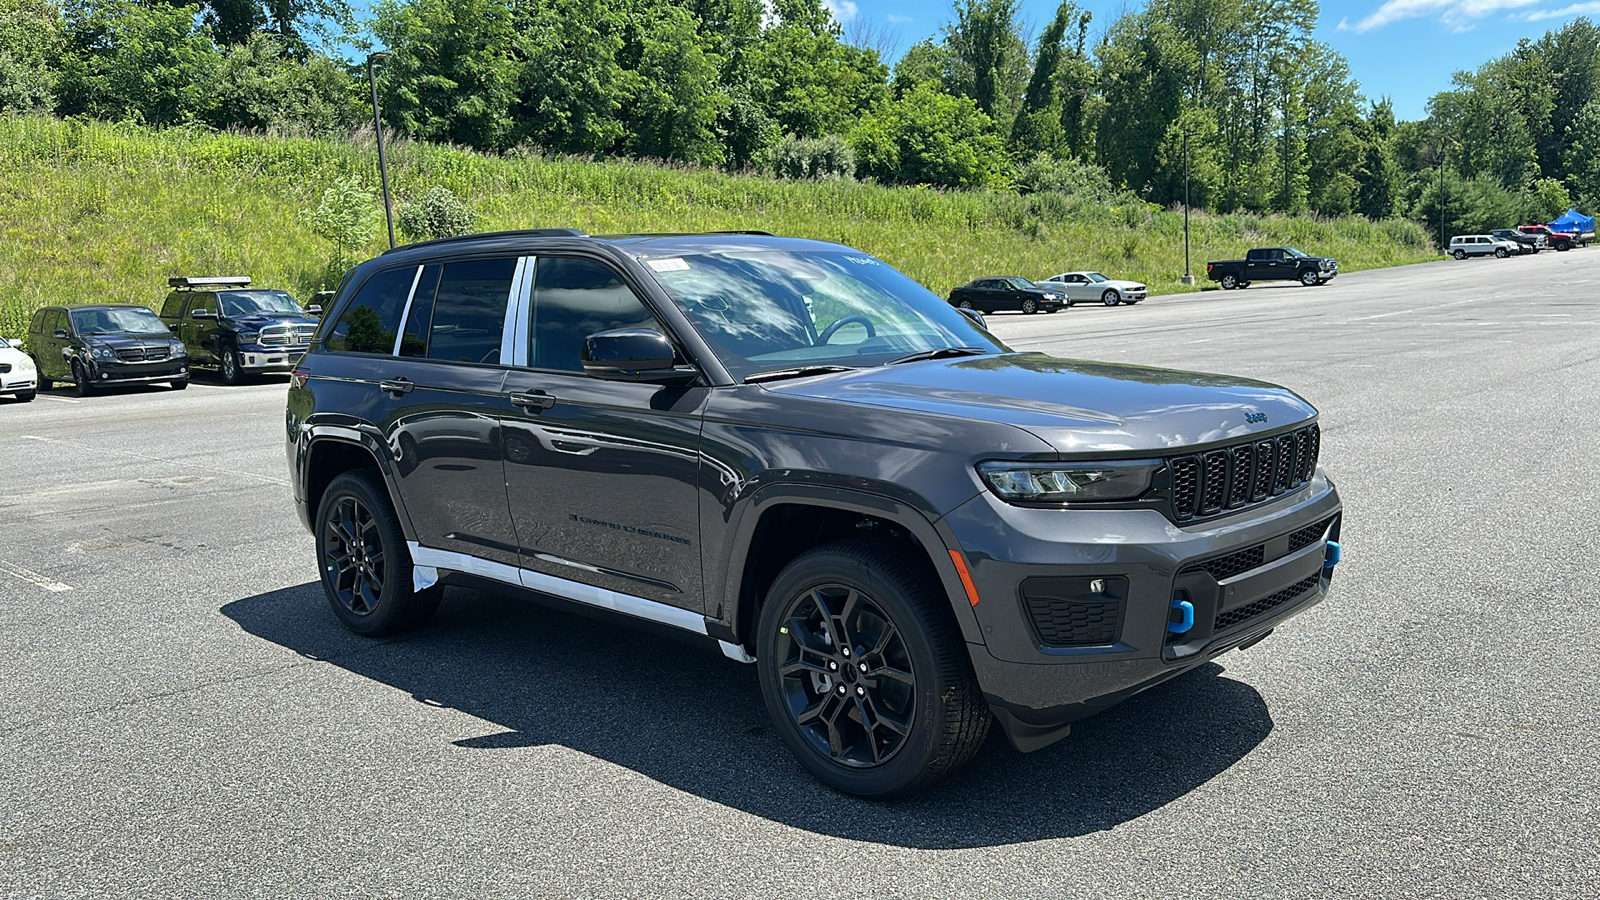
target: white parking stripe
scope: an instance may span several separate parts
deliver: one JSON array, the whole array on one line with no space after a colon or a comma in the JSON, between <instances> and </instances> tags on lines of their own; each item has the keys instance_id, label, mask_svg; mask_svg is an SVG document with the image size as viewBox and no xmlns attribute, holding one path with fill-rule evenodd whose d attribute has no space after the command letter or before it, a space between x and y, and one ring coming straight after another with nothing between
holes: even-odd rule
<instances>
[{"instance_id":1,"label":"white parking stripe","mask_svg":"<svg viewBox=\"0 0 1600 900\"><path fill-rule=\"evenodd\" d=\"M207 466L189 461L179 462L173 460L111 448L103 448L75 442L30 435L22 435L23 439L71 446L100 453L114 453L146 460L178 465L190 469L198 469L225 474L241 476L288 487L289 481L232 469L224 469Z\"/></svg>"},{"instance_id":2,"label":"white parking stripe","mask_svg":"<svg viewBox=\"0 0 1600 900\"><path fill-rule=\"evenodd\" d=\"M71 586L54 580L16 565L0 561L0 571L22 580L29 582L48 591L55 592L64 592L74 590Z\"/></svg>"},{"instance_id":3,"label":"white parking stripe","mask_svg":"<svg viewBox=\"0 0 1600 900\"><path fill-rule=\"evenodd\" d=\"M58 402L70 403L75 404L80 402L79 400L53 396L48 394L38 394L37 396L43 399L52 400Z\"/></svg>"}]
</instances>

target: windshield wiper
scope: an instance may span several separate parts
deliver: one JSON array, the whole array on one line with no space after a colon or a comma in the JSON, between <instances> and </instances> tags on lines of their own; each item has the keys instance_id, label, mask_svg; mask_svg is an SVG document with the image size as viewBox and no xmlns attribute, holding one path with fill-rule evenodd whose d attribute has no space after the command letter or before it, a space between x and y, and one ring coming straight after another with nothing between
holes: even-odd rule
<instances>
[{"instance_id":1,"label":"windshield wiper","mask_svg":"<svg viewBox=\"0 0 1600 900\"><path fill-rule=\"evenodd\" d=\"M885 365L892 365L917 361L978 355L982 355L992 351L981 348L971 347L947 347L918 352L890 361Z\"/></svg>"},{"instance_id":2,"label":"windshield wiper","mask_svg":"<svg viewBox=\"0 0 1600 900\"><path fill-rule=\"evenodd\" d=\"M848 371L855 367L840 365L813 365L789 369L764 372L751 375L744 379L744 383L757 383L782 380Z\"/></svg>"}]
</instances>

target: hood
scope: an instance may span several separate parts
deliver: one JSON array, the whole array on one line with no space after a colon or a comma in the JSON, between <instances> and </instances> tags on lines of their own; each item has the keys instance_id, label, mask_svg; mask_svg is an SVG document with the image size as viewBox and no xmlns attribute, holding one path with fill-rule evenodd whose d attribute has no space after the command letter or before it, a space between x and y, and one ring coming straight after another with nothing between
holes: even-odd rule
<instances>
[{"instance_id":1,"label":"hood","mask_svg":"<svg viewBox=\"0 0 1600 900\"><path fill-rule=\"evenodd\" d=\"M177 341L177 337L168 331L145 333L122 332L109 334L84 335L82 340L89 345L107 346L116 349L127 349L151 346L168 346Z\"/></svg>"},{"instance_id":2,"label":"hood","mask_svg":"<svg viewBox=\"0 0 1600 900\"><path fill-rule=\"evenodd\" d=\"M24 353L0 341L0 363L10 364L14 367L20 366L24 363L31 365L31 359Z\"/></svg>"},{"instance_id":3,"label":"hood","mask_svg":"<svg viewBox=\"0 0 1600 900\"><path fill-rule=\"evenodd\" d=\"M978 358L927 361L862 369L814 378L766 385L767 390L815 399L996 422L1028 430L1064 454L1158 452L1237 439L1298 424L1316 415L1316 409L1288 389L1250 379L1138 366L1060 359L1037 353L1017 353Z\"/></svg>"},{"instance_id":4,"label":"hood","mask_svg":"<svg viewBox=\"0 0 1600 900\"><path fill-rule=\"evenodd\" d=\"M245 316L229 316L225 318L227 322L253 329L279 324L305 324L314 325L318 324L320 320L303 313L253 313Z\"/></svg>"},{"instance_id":5,"label":"hood","mask_svg":"<svg viewBox=\"0 0 1600 900\"><path fill-rule=\"evenodd\" d=\"M1109 279L1098 286L1114 288L1120 290L1146 289L1145 283L1128 280Z\"/></svg>"}]
</instances>

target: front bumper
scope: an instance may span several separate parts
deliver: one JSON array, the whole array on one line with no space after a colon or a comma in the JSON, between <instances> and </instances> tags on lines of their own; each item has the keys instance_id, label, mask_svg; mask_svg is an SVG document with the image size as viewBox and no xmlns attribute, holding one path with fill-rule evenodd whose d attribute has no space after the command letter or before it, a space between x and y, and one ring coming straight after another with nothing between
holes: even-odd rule
<instances>
[{"instance_id":1,"label":"front bumper","mask_svg":"<svg viewBox=\"0 0 1600 900\"><path fill-rule=\"evenodd\" d=\"M981 688L1003 729L1020 749L1037 749L1064 735L1069 724L1199 665L1229 649L1250 643L1325 597L1334 571L1324 561L1327 543L1338 539L1342 511L1335 488L1320 474L1301 489L1258 507L1182 529L1154 510L1054 510L1014 507L984 492L943 519L965 554L980 601L974 608L985 642L968 647ZM1193 625L1179 634L1174 603L1188 603Z\"/></svg>"},{"instance_id":2,"label":"front bumper","mask_svg":"<svg viewBox=\"0 0 1600 900\"><path fill-rule=\"evenodd\" d=\"M239 355L242 368L254 372L284 372L291 371L308 349L308 345L272 347L257 345L239 348Z\"/></svg>"},{"instance_id":3,"label":"front bumper","mask_svg":"<svg viewBox=\"0 0 1600 900\"><path fill-rule=\"evenodd\" d=\"M99 385L115 385L165 381L187 376L189 368L189 357L183 356L154 361L132 362L113 360L95 360L91 363L88 375L93 383Z\"/></svg>"}]
</instances>

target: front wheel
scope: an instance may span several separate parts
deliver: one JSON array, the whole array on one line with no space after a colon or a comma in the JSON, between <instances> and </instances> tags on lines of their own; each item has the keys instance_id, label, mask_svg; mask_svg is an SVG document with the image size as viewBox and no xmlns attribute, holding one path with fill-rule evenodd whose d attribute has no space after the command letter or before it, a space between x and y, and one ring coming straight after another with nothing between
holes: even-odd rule
<instances>
[{"instance_id":1,"label":"front wheel","mask_svg":"<svg viewBox=\"0 0 1600 900\"><path fill-rule=\"evenodd\" d=\"M243 366L237 350L229 348L223 352L220 363L220 372L222 380L229 385L238 385L243 379Z\"/></svg>"},{"instance_id":2,"label":"front wheel","mask_svg":"<svg viewBox=\"0 0 1600 900\"><path fill-rule=\"evenodd\" d=\"M174 379L169 382L169 387L173 390L179 391L184 390L189 386L190 380L188 376L184 376L179 378Z\"/></svg>"},{"instance_id":3,"label":"front wheel","mask_svg":"<svg viewBox=\"0 0 1600 900\"><path fill-rule=\"evenodd\" d=\"M439 584L420 591L414 589L413 566L397 517L384 485L375 473L359 471L341 474L330 483L318 506L315 540L320 580L331 608L347 628L359 634L374 637L398 633L423 625L435 613L443 593Z\"/></svg>"},{"instance_id":4,"label":"front wheel","mask_svg":"<svg viewBox=\"0 0 1600 900\"><path fill-rule=\"evenodd\" d=\"M1021 309L1022 313L1030 315L1036 313L1038 309L1038 304L1036 300L1032 298L1027 298L1022 302Z\"/></svg>"},{"instance_id":5,"label":"front wheel","mask_svg":"<svg viewBox=\"0 0 1600 900\"><path fill-rule=\"evenodd\" d=\"M1503 248L1496 248L1494 254L1496 258L1503 259L1507 258L1509 254L1507 250Z\"/></svg>"},{"instance_id":6,"label":"front wheel","mask_svg":"<svg viewBox=\"0 0 1600 900\"><path fill-rule=\"evenodd\" d=\"M1121 301L1120 297L1117 291L1113 289L1108 289L1103 293L1101 298L1102 302L1105 306L1112 307L1119 305Z\"/></svg>"},{"instance_id":7,"label":"front wheel","mask_svg":"<svg viewBox=\"0 0 1600 900\"><path fill-rule=\"evenodd\" d=\"M19 392L14 396L21 402L29 402L34 400L36 396L36 390L31 390L27 391Z\"/></svg>"},{"instance_id":8,"label":"front wheel","mask_svg":"<svg viewBox=\"0 0 1600 900\"><path fill-rule=\"evenodd\" d=\"M912 562L907 550L886 544L849 540L828 544L803 553L784 568L768 592L757 622L757 671L766 708L783 742L813 776L839 791L870 799L888 799L942 777L970 758L983 743L992 719L982 699L944 593L930 572Z\"/></svg>"},{"instance_id":9,"label":"front wheel","mask_svg":"<svg viewBox=\"0 0 1600 900\"><path fill-rule=\"evenodd\" d=\"M1300 280L1301 284L1308 287L1315 286L1320 283L1320 278L1317 272L1308 270L1301 273Z\"/></svg>"},{"instance_id":10,"label":"front wheel","mask_svg":"<svg viewBox=\"0 0 1600 900\"><path fill-rule=\"evenodd\" d=\"M87 396L93 392L94 386L89 379L88 371L81 361L74 360L71 366L76 392L79 397Z\"/></svg>"}]
</instances>

